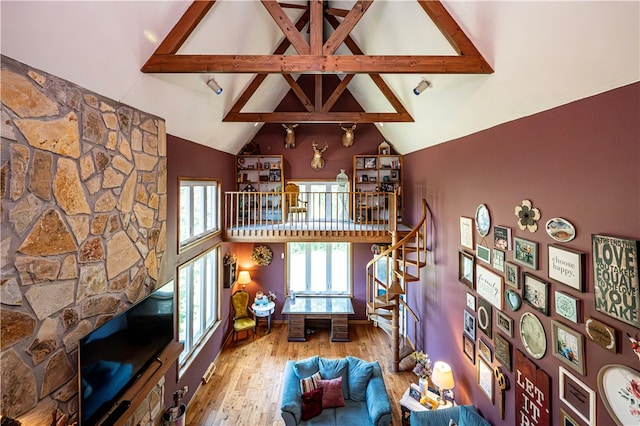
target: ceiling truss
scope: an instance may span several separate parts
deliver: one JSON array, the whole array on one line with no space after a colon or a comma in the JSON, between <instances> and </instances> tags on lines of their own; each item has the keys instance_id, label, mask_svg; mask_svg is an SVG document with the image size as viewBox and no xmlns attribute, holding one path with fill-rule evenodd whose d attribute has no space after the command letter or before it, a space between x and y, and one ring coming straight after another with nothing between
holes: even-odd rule
<instances>
[{"instance_id":1,"label":"ceiling truss","mask_svg":"<svg viewBox=\"0 0 640 426\"><path fill-rule=\"evenodd\" d=\"M321 0L310 0L307 6L267 0L260 1L286 37L271 55L177 55L178 50L214 5L216 0L194 1L140 70L146 73L253 73L257 74L235 103L223 120L229 122L264 122L285 123L308 122L349 122L360 123L383 122L410 122L414 120L379 74L488 74L494 71L439 1L417 0L421 7L443 34L456 52L458 56L424 56L366 55L358 46L350 34L374 0L361 0L356 2L351 10L330 8ZM390 113L360 112L332 112L331 108L344 92L355 74L368 74L395 111ZM269 74L281 74L306 110L301 112L240 112ZM331 95L323 103L322 78L323 74L346 74ZM314 74L314 100L308 97L291 74ZM306 10L294 24L282 8L298 8ZM323 42L323 24L326 19L335 31ZM344 43L353 55L334 55L339 46ZM284 55L290 45L296 50L297 55ZM302 32L308 24L309 42L303 37Z\"/></svg>"}]
</instances>

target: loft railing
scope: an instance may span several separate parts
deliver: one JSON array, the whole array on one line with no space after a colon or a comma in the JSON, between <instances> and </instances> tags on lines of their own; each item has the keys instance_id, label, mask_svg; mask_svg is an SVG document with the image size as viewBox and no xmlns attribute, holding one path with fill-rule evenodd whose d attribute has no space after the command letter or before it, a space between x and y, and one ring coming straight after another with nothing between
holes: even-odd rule
<instances>
[{"instance_id":1,"label":"loft railing","mask_svg":"<svg viewBox=\"0 0 640 426\"><path fill-rule=\"evenodd\" d=\"M225 239L230 240L251 238L255 240L276 237L292 237L313 239L313 237L333 237L337 240L347 240L356 237L365 237L372 240L389 238L389 232L397 230L397 197L396 193L376 192L299 192L296 200L292 193L272 192L225 192L225 212L224 225Z\"/></svg>"}]
</instances>

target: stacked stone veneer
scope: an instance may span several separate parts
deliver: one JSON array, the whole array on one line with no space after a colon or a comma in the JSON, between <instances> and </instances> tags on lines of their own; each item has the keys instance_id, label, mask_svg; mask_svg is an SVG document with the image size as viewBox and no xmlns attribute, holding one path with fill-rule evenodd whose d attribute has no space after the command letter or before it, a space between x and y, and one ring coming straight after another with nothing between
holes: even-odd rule
<instances>
[{"instance_id":1,"label":"stacked stone veneer","mask_svg":"<svg viewBox=\"0 0 640 426\"><path fill-rule=\"evenodd\" d=\"M166 134L163 120L114 101L3 56L1 66L1 162L0 166L1 216L1 386L2 402L0 414L21 420L23 425L49 425L56 410L60 425L78 420L77 349L79 339L149 293L159 280L160 263L165 252L166 196ZM136 413L131 424L144 424L157 421L162 403L162 389L150 393L147 414Z\"/></svg>"}]
</instances>

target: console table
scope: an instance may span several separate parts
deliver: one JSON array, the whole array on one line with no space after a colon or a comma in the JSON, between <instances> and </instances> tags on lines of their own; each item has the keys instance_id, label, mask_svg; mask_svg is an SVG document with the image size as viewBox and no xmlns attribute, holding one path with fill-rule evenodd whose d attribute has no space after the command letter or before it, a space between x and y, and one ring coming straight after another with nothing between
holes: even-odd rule
<instances>
[{"instance_id":1,"label":"console table","mask_svg":"<svg viewBox=\"0 0 640 426\"><path fill-rule=\"evenodd\" d=\"M348 324L348 315L354 314L353 306L349 297L302 297L298 296L293 299L289 297L286 299L281 313L288 316L288 341L306 341L305 326L305 319L328 319L331 323L331 341L349 341Z\"/></svg>"}]
</instances>

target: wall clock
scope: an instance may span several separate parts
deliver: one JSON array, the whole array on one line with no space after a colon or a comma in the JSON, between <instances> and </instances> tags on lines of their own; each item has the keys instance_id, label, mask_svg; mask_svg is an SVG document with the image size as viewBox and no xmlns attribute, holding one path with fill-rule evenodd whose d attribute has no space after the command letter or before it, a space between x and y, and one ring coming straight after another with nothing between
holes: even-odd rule
<instances>
[{"instance_id":1,"label":"wall clock","mask_svg":"<svg viewBox=\"0 0 640 426\"><path fill-rule=\"evenodd\" d=\"M546 336L545 331L539 319L534 314L527 312L522 315L520 322L520 336L526 350L534 359L541 359L544 355L546 351Z\"/></svg>"},{"instance_id":2,"label":"wall clock","mask_svg":"<svg viewBox=\"0 0 640 426\"><path fill-rule=\"evenodd\" d=\"M479 234L483 237L487 236L489 232L490 228L490 217L489 212L485 204L481 204L476 208L475 218L475 222L476 228Z\"/></svg>"}]
</instances>

